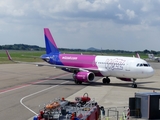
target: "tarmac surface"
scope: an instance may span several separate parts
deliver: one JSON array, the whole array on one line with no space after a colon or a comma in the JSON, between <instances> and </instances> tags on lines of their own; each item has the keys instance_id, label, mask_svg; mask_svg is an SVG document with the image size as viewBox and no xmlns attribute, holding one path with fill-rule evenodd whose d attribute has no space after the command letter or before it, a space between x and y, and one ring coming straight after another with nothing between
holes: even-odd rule
<instances>
[{"instance_id":1,"label":"tarmac surface","mask_svg":"<svg viewBox=\"0 0 160 120\"><path fill-rule=\"evenodd\" d=\"M48 103L56 98L60 98L64 97L68 100L74 101L75 97L80 96L87 92L91 98L98 102L98 104L106 108L115 107L121 107L128 106L129 101L129 97L134 97L135 92L151 92L153 91L160 92L160 63L150 63L153 68L155 69L155 73L153 77L145 79L139 79L136 81L138 88L132 88L131 85L133 83L122 81L111 76L111 83L108 85L103 85L101 79L102 78L97 77L94 83L90 84L85 83L81 85L75 85L75 84L72 78L72 74L64 72L64 71L50 67L37 67L33 65L15 64L1 64L0 67L0 120L27 120L31 118L38 113L39 109Z\"/></svg>"}]
</instances>

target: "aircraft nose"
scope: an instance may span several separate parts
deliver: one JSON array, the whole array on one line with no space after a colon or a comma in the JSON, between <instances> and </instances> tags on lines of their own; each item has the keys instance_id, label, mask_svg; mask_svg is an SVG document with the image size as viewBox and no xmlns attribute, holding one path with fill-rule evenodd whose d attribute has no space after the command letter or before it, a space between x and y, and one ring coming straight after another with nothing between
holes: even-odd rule
<instances>
[{"instance_id":1,"label":"aircraft nose","mask_svg":"<svg viewBox=\"0 0 160 120\"><path fill-rule=\"evenodd\" d=\"M146 72L148 77L150 77L154 75L154 69L151 67L147 69Z\"/></svg>"}]
</instances>

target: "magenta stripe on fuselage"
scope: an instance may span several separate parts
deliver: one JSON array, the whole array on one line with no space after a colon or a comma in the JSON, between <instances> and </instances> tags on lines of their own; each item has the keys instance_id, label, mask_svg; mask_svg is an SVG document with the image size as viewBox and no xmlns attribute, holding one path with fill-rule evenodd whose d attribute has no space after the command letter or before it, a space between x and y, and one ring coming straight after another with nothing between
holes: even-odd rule
<instances>
[{"instance_id":1,"label":"magenta stripe on fuselage","mask_svg":"<svg viewBox=\"0 0 160 120\"><path fill-rule=\"evenodd\" d=\"M44 28L44 33L45 35L52 44L57 48L57 47L51 34L48 28Z\"/></svg>"},{"instance_id":2,"label":"magenta stripe on fuselage","mask_svg":"<svg viewBox=\"0 0 160 120\"><path fill-rule=\"evenodd\" d=\"M60 61L64 64L63 65L67 66L71 66L83 68L91 68L98 69L97 65L95 63L95 57L97 56L92 55L94 56L90 55L86 55L72 54L60 54L59 57Z\"/></svg>"},{"instance_id":3,"label":"magenta stripe on fuselage","mask_svg":"<svg viewBox=\"0 0 160 120\"><path fill-rule=\"evenodd\" d=\"M59 57L60 60L64 66L69 66L78 67L84 69L82 68L87 69L87 68L90 69L96 69L97 71L93 73L96 75L94 76L102 76L100 77L104 76L100 73L100 71L98 72L98 67L95 62L95 60L96 56L94 55L87 55L71 54L60 54Z\"/></svg>"}]
</instances>

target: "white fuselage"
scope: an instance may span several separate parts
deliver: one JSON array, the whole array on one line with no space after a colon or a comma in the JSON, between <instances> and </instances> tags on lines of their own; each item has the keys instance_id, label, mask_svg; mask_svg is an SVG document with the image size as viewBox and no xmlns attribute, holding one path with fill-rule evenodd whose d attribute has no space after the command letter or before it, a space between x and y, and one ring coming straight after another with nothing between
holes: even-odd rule
<instances>
[{"instance_id":1,"label":"white fuselage","mask_svg":"<svg viewBox=\"0 0 160 120\"><path fill-rule=\"evenodd\" d=\"M154 70L153 69L146 61L139 58L126 57L108 56L96 56L95 63L97 65L100 72L103 76L110 76L124 78L136 78L134 79L141 78L145 78L150 77L154 74Z\"/></svg>"}]
</instances>

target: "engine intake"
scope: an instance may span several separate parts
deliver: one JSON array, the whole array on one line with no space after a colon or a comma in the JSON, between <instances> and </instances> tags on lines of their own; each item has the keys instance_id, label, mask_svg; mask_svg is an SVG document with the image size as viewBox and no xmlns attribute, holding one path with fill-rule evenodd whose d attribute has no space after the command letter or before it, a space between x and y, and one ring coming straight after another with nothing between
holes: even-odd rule
<instances>
[{"instance_id":1,"label":"engine intake","mask_svg":"<svg viewBox=\"0 0 160 120\"><path fill-rule=\"evenodd\" d=\"M84 82L89 82L93 81L95 76L94 73L91 72L81 71L80 72L73 74L73 78L79 81Z\"/></svg>"}]
</instances>

